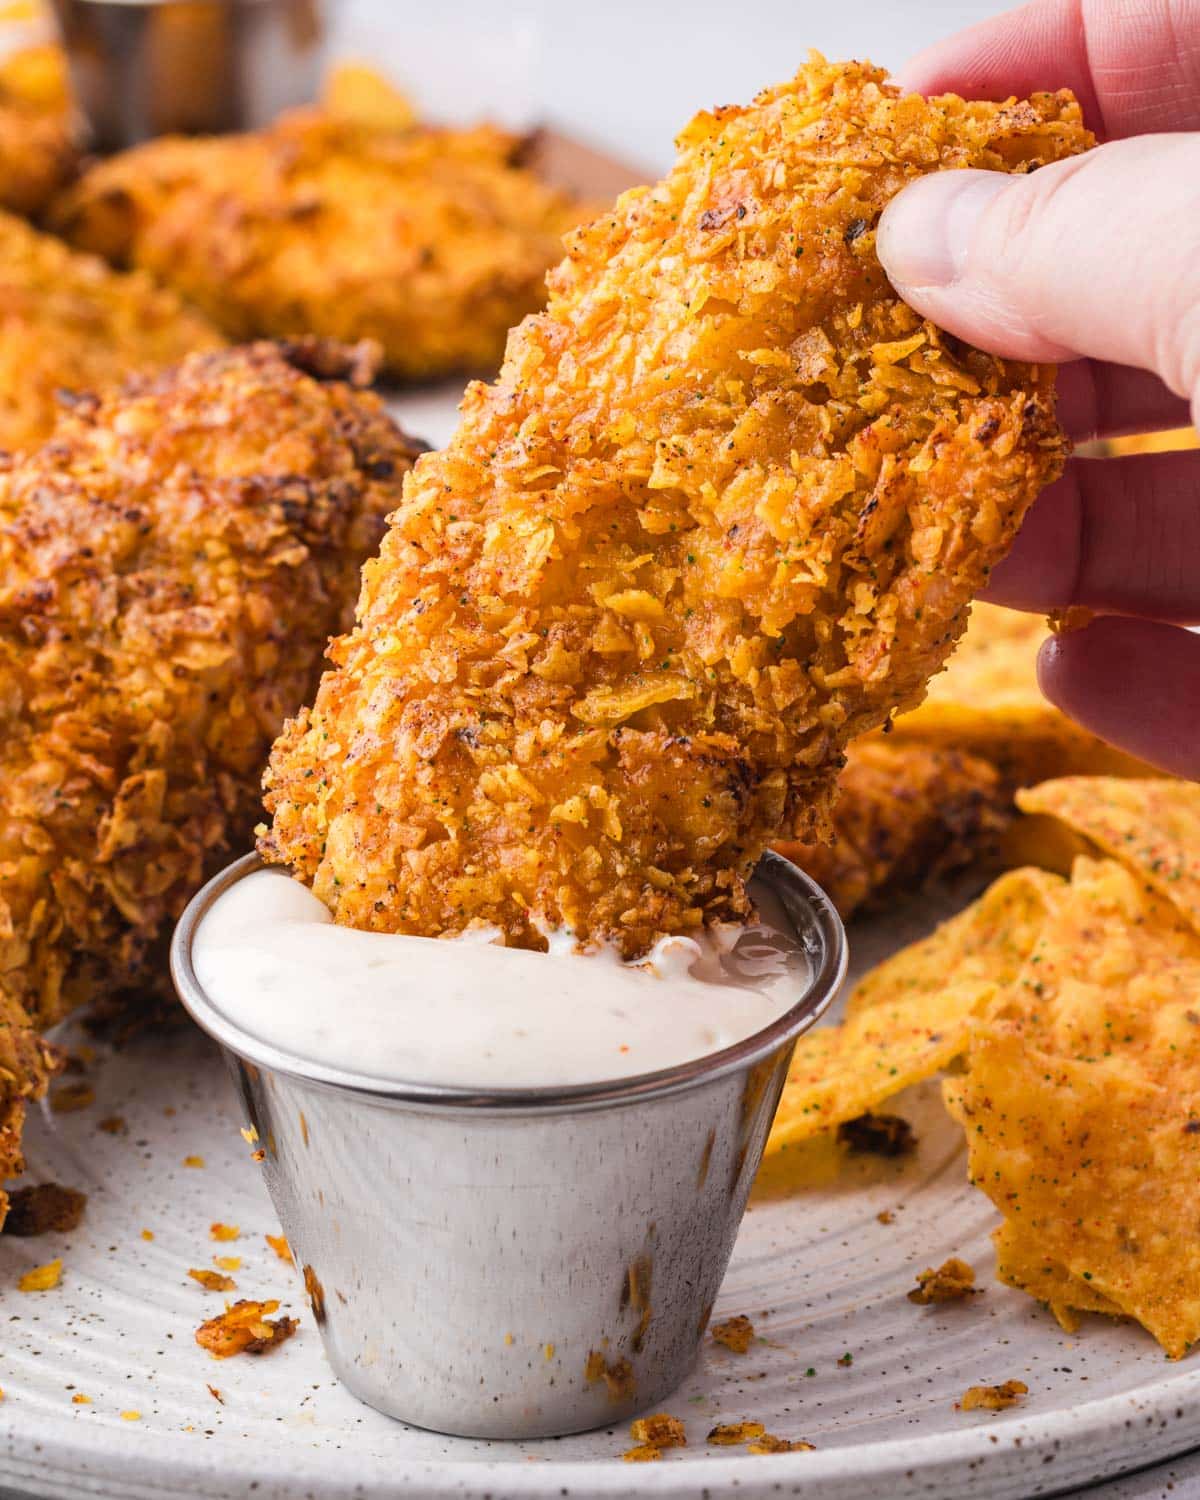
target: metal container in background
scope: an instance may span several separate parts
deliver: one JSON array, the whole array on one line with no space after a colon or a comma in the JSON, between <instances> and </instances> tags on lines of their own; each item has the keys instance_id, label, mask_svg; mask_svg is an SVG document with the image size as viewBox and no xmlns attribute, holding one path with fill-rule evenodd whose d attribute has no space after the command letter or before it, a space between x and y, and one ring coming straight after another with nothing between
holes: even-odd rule
<instances>
[{"instance_id":1,"label":"metal container in background","mask_svg":"<svg viewBox=\"0 0 1200 1500\"><path fill-rule=\"evenodd\" d=\"M68 59L73 90L97 150L114 151L164 133L214 133L263 126L282 110L314 99L320 81L323 0L52 0Z\"/></svg>"},{"instance_id":2,"label":"metal container in background","mask_svg":"<svg viewBox=\"0 0 1200 1500\"><path fill-rule=\"evenodd\" d=\"M793 1007L767 1028L721 1052L655 1073L583 1086L482 1091L391 1082L287 1054L247 1033L201 989L191 962L193 939L206 911L225 888L260 867L256 855L240 860L208 884L185 911L172 943L171 966L178 993L195 1020L222 1044L257 1143L269 1191L298 1265L333 1370L358 1397L394 1417L442 1432L481 1438L532 1439L608 1425L665 1400L691 1369L721 1284L797 1039L832 1002L845 972L845 937L834 909L813 882L788 862L768 853L755 877L771 887L806 952L810 973Z\"/></svg>"}]
</instances>

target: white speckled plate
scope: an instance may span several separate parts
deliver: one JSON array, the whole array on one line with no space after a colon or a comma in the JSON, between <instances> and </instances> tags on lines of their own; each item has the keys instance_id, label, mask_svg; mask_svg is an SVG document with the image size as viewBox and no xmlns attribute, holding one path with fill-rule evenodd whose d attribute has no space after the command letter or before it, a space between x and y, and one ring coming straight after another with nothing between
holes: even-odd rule
<instances>
[{"instance_id":1,"label":"white speckled plate","mask_svg":"<svg viewBox=\"0 0 1200 1500\"><path fill-rule=\"evenodd\" d=\"M75 1114L34 1114L26 1136L31 1178L86 1188L89 1208L78 1232L35 1240L0 1239L0 1387L0 1484L29 1495L61 1497L364 1500L404 1493L470 1497L818 1495L824 1500L977 1495L1016 1500L1112 1476L1200 1444L1200 1363L1169 1364L1146 1334L1096 1318L1070 1338L1033 1302L992 1282L991 1205L966 1185L960 1137L944 1115L934 1085L908 1092L896 1104L916 1125L920 1151L906 1162L860 1161L838 1178L783 1190L764 1180L745 1221L715 1316L749 1313L760 1337L744 1357L707 1343L698 1367L667 1408L687 1421L691 1446L635 1469L619 1461L630 1440L623 1429L519 1446L451 1439L405 1427L363 1406L332 1382L296 1276L264 1243L277 1228L218 1057L199 1033L184 1028L96 1060L94 1105ZM224 1301L187 1278L188 1267L210 1267L213 1254L240 1254L237 1296L278 1298L302 1320L299 1336L271 1356L215 1362L193 1342L194 1329ZM955 1253L974 1263L985 1295L946 1308L916 1308L905 1299L918 1271ZM703 1436L717 1420L761 1419L773 1433L814 1442L817 1451L760 1457L706 1447ZM861 969L925 931L935 915L928 907L852 933L855 967ZM396 414L414 431L438 443L452 430L458 390L448 386L395 402ZM958 1412L953 1403L968 1385L1017 1377L1030 1386L1024 1407L995 1415ZM14 1289L22 1271L60 1255L64 1280L55 1291L23 1295ZM241 1226L237 1243L214 1244L207 1229L214 1219ZM128 1131L116 1137L97 1128L110 1115L124 1116Z\"/></svg>"},{"instance_id":2,"label":"white speckled plate","mask_svg":"<svg viewBox=\"0 0 1200 1500\"><path fill-rule=\"evenodd\" d=\"M218 1058L192 1029L100 1057L92 1069L97 1101L79 1113L34 1115L27 1136L32 1178L84 1186L91 1197L79 1231L32 1241L0 1238L0 1283L6 1320L0 1356L0 1484L37 1496L318 1498L322 1500L390 1495L576 1497L631 1494L859 1497L975 1494L1021 1500L1133 1469L1200 1443L1200 1365L1169 1363L1141 1331L1095 1319L1070 1338L1034 1302L991 1281L990 1205L965 1184L962 1148L931 1084L897 1101L921 1140L917 1156L904 1162L861 1160L835 1179L779 1187L763 1180L740 1237L715 1316L749 1313L760 1337L744 1357L708 1343L698 1367L667 1408L687 1421L691 1446L636 1470L619 1462L629 1438L623 1429L519 1446L451 1439L402 1426L361 1405L331 1381L295 1273L278 1260L262 1236L277 1229ZM193 1343L194 1328L223 1304L185 1276L224 1253L239 1254L238 1295L279 1298L302 1319L299 1336L271 1356L216 1362ZM905 1299L916 1272L954 1252L973 1262L986 1293L964 1304L919 1309ZM704 1445L711 1424L746 1417L764 1421L772 1432L814 1442L816 1452L754 1457ZM1030 1386L1024 1407L997 1415L960 1413L953 1403L967 1386L1017 1377ZM854 934L860 966L915 935L926 922L909 914ZM64 1260L63 1284L55 1291L23 1295L13 1290L19 1273L56 1255ZM213 1219L241 1226L237 1243L216 1245L208 1236ZM123 1115L128 1133L115 1137L96 1128L109 1114Z\"/></svg>"}]
</instances>

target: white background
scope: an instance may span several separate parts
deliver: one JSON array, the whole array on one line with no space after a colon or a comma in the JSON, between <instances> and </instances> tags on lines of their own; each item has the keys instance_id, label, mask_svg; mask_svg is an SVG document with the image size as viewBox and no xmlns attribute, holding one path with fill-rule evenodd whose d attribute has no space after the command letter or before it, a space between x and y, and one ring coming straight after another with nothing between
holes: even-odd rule
<instances>
[{"instance_id":1,"label":"white background","mask_svg":"<svg viewBox=\"0 0 1200 1500\"><path fill-rule=\"evenodd\" d=\"M447 118L490 116L517 127L550 122L653 169L669 164L673 136L698 108L747 101L760 87L790 77L813 46L832 58L865 57L894 69L920 47L1007 7L992 0L810 0L597 0L530 0L510 6L496 0L327 0L336 49L367 56L407 89L426 113Z\"/></svg>"}]
</instances>

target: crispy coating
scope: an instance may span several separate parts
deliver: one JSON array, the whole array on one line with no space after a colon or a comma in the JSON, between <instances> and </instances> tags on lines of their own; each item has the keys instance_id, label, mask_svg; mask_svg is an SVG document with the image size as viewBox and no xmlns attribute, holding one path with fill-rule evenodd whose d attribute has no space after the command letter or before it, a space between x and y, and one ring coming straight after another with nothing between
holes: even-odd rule
<instances>
[{"instance_id":1,"label":"crispy coating","mask_svg":"<svg viewBox=\"0 0 1200 1500\"><path fill-rule=\"evenodd\" d=\"M64 53L55 45L35 45L15 51L0 62L0 208L33 217L40 216L77 167L78 154Z\"/></svg>"},{"instance_id":2,"label":"crispy coating","mask_svg":"<svg viewBox=\"0 0 1200 1500\"><path fill-rule=\"evenodd\" d=\"M229 137L159 139L93 166L57 206L53 222L70 240L121 265L141 266L193 302L234 339L315 333L349 341L370 336L382 345L388 372L402 378L424 378L456 370L493 370L502 356L507 328L544 303L544 274L561 253L561 234L581 216L571 201L516 164L520 139L489 126L459 131L430 128L386 129L361 118L316 109L290 114L265 131Z\"/></svg>"},{"instance_id":3,"label":"crispy coating","mask_svg":"<svg viewBox=\"0 0 1200 1500\"><path fill-rule=\"evenodd\" d=\"M366 569L356 630L338 643L314 706L280 737L268 772L266 858L289 864L348 926L440 935L482 919L519 944L541 946L540 927L570 926L582 939L613 934L629 955L658 935L745 912L744 880L773 836L822 837L845 742L918 699L965 624L966 608L1042 485L1060 472L1065 444L1054 417L1052 371L1002 362L948 339L896 298L875 259L873 226L889 197L922 172L965 165L1023 170L1088 144L1075 101L1062 94L1004 106L902 97L877 68L812 60L792 82L763 92L752 106L699 115L681 135L678 164L661 184L625 194L611 213L576 233L552 278L550 308L515 331L497 384L471 386L450 448L419 461L378 560Z\"/></svg>"},{"instance_id":4,"label":"crispy coating","mask_svg":"<svg viewBox=\"0 0 1200 1500\"><path fill-rule=\"evenodd\" d=\"M994 766L976 756L916 743L893 746L887 738L873 737L850 746L833 813L834 843L810 844L787 840L774 843L776 850L800 866L822 886L844 919L895 890L912 890L932 878L994 854L998 838L1013 817L1011 801Z\"/></svg>"},{"instance_id":5,"label":"crispy coating","mask_svg":"<svg viewBox=\"0 0 1200 1500\"><path fill-rule=\"evenodd\" d=\"M375 546L416 451L373 395L308 373L366 379L369 353L305 344L195 355L172 372L133 379L121 394L79 402L46 445L4 465L0 478L0 662L4 731L0 746L0 1015L0 1099L17 1125L22 1093L43 1089L47 1064L38 1033L82 1002L128 986L162 981L160 941L190 895L251 833L261 766L279 725L312 688L328 635L346 624L360 565ZM17 1170L17 1141L11 1128L1 1141L0 1175Z\"/></svg>"},{"instance_id":6,"label":"crispy coating","mask_svg":"<svg viewBox=\"0 0 1200 1500\"><path fill-rule=\"evenodd\" d=\"M173 292L156 286L145 273L120 274L96 257L75 252L54 237L40 233L13 216L0 212L0 449L28 449L48 437L61 411L64 392L107 390L135 371L162 367L196 351L216 349L225 341L204 316L186 308Z\"/></svg>"}]
</instances>

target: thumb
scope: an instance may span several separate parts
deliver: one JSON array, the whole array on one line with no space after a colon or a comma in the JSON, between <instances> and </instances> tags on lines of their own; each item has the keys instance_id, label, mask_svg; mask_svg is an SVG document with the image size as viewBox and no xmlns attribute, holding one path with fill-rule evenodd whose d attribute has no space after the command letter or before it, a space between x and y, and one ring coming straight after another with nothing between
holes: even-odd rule
<instances>
[{"instance_id":1,"label":"thumb","mask_svg":"<svg viewBox=\"0 0 1200 1500\"><path fill-rule=\"evenodd\" d=\"M900 295L922 314L961 338L1000 356L1041 362L1086 357L1150 370L1200 414L1200 134L1140 137L1114 142L1024 177L962 169L930 175L906 187L883 212L877 236L878 256Z\"/></svg>"}]
</instances>

